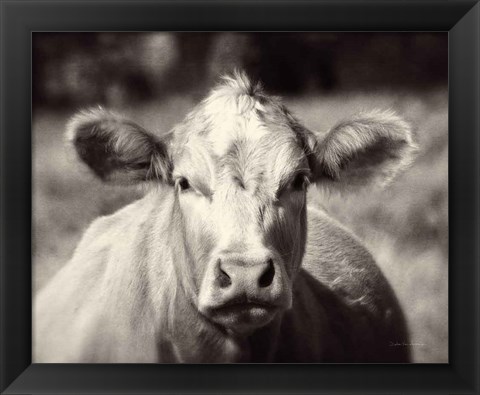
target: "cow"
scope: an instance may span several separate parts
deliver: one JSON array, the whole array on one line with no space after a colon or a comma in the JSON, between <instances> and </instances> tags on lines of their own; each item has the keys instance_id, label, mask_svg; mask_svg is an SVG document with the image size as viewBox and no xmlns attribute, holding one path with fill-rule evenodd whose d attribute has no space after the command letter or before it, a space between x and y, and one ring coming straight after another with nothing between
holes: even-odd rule
<instances>
[{"instance_id":1,"label":"cow","mask_svg":"<svg viewBox=\"0 0 480 395\"><path fill-rule=\"evenodd\" d=\"M391 110L361 113L318 135L304 127L278 99L267 94L259 83L253 82L241 71L226 77L181 122L161 137L117 114L100 107L77 113L67 125L67 135L79 158L105 183L147 185L145 196L112 214L96 219L86 231L69 262L61 268L35 298L33 324L34 362L168 363L293 362L410 362L408 344L409 334L404 315L393 290L372 257L359 239L322 209L307 205L307 189L311 183L328 191L350 192L376 184L385 184L412 161L415 145L410 126Z\"/></svg>"}]
</instances>

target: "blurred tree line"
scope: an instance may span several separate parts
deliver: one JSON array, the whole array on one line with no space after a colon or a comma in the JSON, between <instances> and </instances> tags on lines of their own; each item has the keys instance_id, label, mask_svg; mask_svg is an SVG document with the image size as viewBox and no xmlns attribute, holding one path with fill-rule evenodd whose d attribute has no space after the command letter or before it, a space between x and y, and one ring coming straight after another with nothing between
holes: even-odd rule
<instances>
[{"instance_id":1,"label":"blurred tree line","mask_svg":"<svg viewBox=\"0 0 480 395\"><path fill-rule=\"evenodd\" d=\"M252 78L261 80L270 92L286 95L355 90L390 89L424 89L431 86L448 83L448 33L221 33L33 33L32 90L34 108L95 104L123 105L145 100L161 99L172 94L202 94L220 74L227 73L235 68L244 69Z\"/></svg>"}]
</instances>

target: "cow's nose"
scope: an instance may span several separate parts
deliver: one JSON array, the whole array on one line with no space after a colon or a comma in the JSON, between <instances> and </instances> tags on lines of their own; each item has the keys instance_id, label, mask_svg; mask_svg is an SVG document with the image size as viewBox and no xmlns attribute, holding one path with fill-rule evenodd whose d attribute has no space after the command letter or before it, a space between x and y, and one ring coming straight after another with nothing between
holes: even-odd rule
<instances>
[{"instance_id":1,"label":"cow's nose","mask_svg":"<svg viewBox=\"0 0 480 395\"><path fill-rule=\"evenodd\" d=\"M252 250L245 253L225 252L217 255L208 265L198 294L198 309L204 315L217 322L230 326L237 322L244 320L254 322L258 319L263 322L260 318L265 318L278 309L287 309L291 307L292 299L291 283L284 273L283 262L274 252Z\"/></svg>"},{"instance_id":2,"label":"cow's nose","mask_svg":"<svg viewBox=\"0 0 480 395\"><path fill-rule=\"evenodd\" d=\"M230 257L226 256L218 259L218 284L220 288L227 288L231 287L243 289L247 291L249 290L254 292L257 289L265 289L272 285L275 275L275 266L272 258L268 258L261 260L244 260L237 257Z\"/></svg>"}]
</instances>

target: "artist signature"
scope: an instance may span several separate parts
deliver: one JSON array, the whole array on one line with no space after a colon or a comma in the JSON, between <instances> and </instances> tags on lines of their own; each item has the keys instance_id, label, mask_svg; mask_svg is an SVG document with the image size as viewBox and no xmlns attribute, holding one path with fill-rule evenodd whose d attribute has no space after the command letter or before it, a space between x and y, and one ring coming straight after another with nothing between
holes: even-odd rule
<instances>
[{"instance_id":1,"label":"artist signature","mask_svg":"<svg viewBox=\"0 0 480 395\"><path fill-rule=\"evenodd\" d=\"M389 346L392 347L422 347L427 345L423 343L413 342L398 342L390 341Z\"/></svg>"}]
</instances>

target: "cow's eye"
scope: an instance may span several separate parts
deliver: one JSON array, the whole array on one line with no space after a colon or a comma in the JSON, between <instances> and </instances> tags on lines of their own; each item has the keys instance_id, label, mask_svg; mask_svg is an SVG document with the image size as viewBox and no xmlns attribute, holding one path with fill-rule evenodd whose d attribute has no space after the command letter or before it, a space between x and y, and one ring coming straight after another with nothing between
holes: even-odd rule
<instances>
[{"instance_id":1,"label":"cow's eye","mask_svg":"<svg viewBox=\"0 0 480 395\"><path fill-rule=\"evenodd\" d=\"M178 180L178 185L180 190L183 191L190 189L190 184L188 180L186 178L182 177Z\"/></svg>"},{"instance_id":2,"label":"cow's eye","mask_svg":"<svg viewBox=\"0 0 480 395\"><path fill-rule=\"evenodd\" d=\"M308 180L307 176L304 174L297 174L293 180L290 185L292 190L296 190L296 191L304 189L304 188L307 184Z\"/></svg>"}]
</instances>

